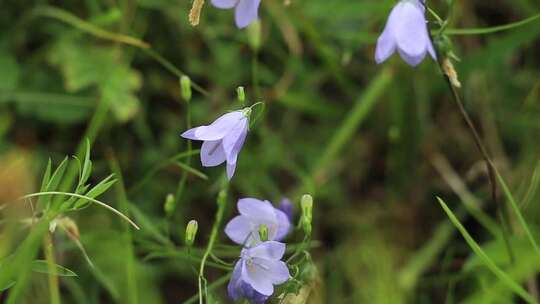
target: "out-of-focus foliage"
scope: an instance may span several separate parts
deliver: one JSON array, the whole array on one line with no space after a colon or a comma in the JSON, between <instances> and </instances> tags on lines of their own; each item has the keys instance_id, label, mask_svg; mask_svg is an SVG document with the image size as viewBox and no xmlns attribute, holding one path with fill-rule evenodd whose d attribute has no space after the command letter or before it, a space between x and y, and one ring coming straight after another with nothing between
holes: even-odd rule
<instances>
[{"instance_id":1,"label":"out-of-focus foliage","mask_svg":"<svg viewBox=\"0 0 540 304\"><path fill-rule=\"evenodd\" d=\"M252 31L235 29L232 12L213 8L207 0L198 28L188 24L189 1L157 0L87 0L81 1L3 0L0 6L0 207L24 194L37 192L50 157L55 169L66 155L77 155L83 165L87 139L92 145L92 174L84 185L94 186L114 172L117 182L98 199L129 215L142 229L137 231L105 209L90 206L66 214L77 226L83 251L65 230L57 229L53 236L62 303L180 303L197 294L197 264L183 251L184 230L189 219L198 220L198 231L192 254L200 258L212 226L223 167L201 168L197 155L190 160L179 155L187 150L187 142L178 135L186 129L187 103L181 99L178 73L185 73L205 91L194 90L190 105L193 125L207 124L226 111L237 109L236 86L244 86L250 103L264 100L266 112L250 131L231 184L225 219L233 217L237 198L251 196L276 202L287 196L299 207L300 195L309 192L315 197L313 211L313 238L318 241L311 258L318 268L302 268L303 286L286 286L300 295L286 297L285 303L515 303L519 299L479 261L434 198L441 196L489 257L528 292L537 287L538 257L530 246L515 214L511 213L513 263L509 259L499 232L495 206L490 205L489 188L481 158L454 104L436 64L430 58L413 70L396 57L378 67L373 60L374 44L395 1L299 1L263 0L260 12L260 47L254 49ZM465 103L536 239L540 241L539 153L540 149L540 20L517 29L481 36L452 36ZM540 2L533 0L455 1L450 28L487 27L522 19L540 12ZM17 303L49 303L49 289L41 252L29 267L31 275ZM4 221L0 223L0 273L9 257L32 230ZM50 14L51 8L60 10L98 29L146 42L151 47L134 46L98 35ZM72 191L77 180L77 159L70 159L59 191ZM227 303L226 281L209 291L216 302ZM177 202L174 214L167 217L163 207L168 194L173 194ZM206 270L209 283L218 282L226 272L210 267ZM430 5L443 17L449 12L447 1L430 1ZM32 215L29 202L16 201L23 217ZM191 167L184 188L178 186L187 165ZM6 301L14 287L0 294L0 301ZM230 248L220 244L216 249L230 254ZM220 234L220 243L232 245ZM174 67L164 67L162 57Z\"/></svg>"}]
</instances>

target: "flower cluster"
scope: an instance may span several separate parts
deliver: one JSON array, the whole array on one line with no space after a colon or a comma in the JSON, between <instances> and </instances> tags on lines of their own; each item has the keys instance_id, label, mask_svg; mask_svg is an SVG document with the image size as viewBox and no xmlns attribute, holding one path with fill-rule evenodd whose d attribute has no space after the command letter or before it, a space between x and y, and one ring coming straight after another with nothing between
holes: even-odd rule
<instances>
[{"instance_id":1,"label":"flower cluster","mask_svg":"<svg viewBox=\"0 0 540 304\"><path fill-rule=\"evenodd\" d=\"M284 212L272 206L271 202L258 200L253 198L239 199L237 205L240 215L233 218L225 227L225 234L234 242L244 246L241 252L240 257L235 266L228 287L229 296L234 300L246 299L253 303L264 303L274 291L274 285L278 285L286 282L290 276L286 263L281 260L285 252L286 245L278 241L282 241L290 230L291 225L288 215ZM265 227L267 233L265 239L261 239L261 227Z\"/></svg>"}]
</instances>

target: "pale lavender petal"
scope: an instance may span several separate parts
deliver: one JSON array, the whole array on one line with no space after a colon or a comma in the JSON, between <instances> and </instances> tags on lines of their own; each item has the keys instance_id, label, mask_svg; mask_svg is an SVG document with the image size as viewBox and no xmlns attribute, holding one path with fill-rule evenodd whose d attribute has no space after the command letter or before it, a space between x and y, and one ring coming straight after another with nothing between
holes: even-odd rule
<instances>
[{"instance_id":1,"label":"pale lavender petal","mask_svg":"<svg viewBox=\"0 0 540 304\"><path fill-rule=\"evenodd\" d=\"M399 19L399 26L394 28L394 32L398 50L414 60L411 61L415 62L419 55L425 54L429 40L426 21L423 11L419 7L420 4L413 1L401 1L395 8L396 12L394 18Z\"/></svg>"},{"instance_id":2,"label":"pale lavender petal","mask_svg":"<svg viewBox=\"0 0 540 304\"><path fill-rule=\"evenodd\" d=\"M254 257L271 260L280 260L283 256L285 252L286 244L274 241L267 241L260 244L255 247L249 249L249 255Z\"/></svg>"},{"instance_id":3,"label":"pale lavender petal","mask_svg":"<svg viewBox=\"0 0 540 304\"><path fill-rule=\"evenodd\" d=\"M202 165L206 167L211 167L219 165L226 160L226 156L220 139L215 141L204 141L201 148L200 156Z\"/></svg>"},{"instance_id":4,"label":"pale lavender petal","mask_svg":"<svg viewBox=\"0 0 540 304\"><path fill-rule=\"evenodd\" d=\"M243 198L238 201L237 206L240 213L248 218L253 222L267 223L268 222L277 224L277 220L275 216L274 210L275 208L267 201L263 201L252 198Z\"/></svg>"},{"instance_id":5,"label":"pale lavender petal","mask_svg":"<svg viewBox=\"0 0 540 304\"><path fill-rule=\"evenodd\" d=\"M378 39L375 52L375 60L378 65L388 59L395 51L396 47L396 43L394 39L393 33L391 28L389 28L390 21L389 21L386 28Z\"/></svg>"},{"instance_id":6,"label":"pale lavender petal","mask_svg":"<svg viewBox=\"0 0 540 304\"><path fill-rule=\"evenodd\" d=\"M273 284L281 284L285 282L290 278L290 274L287 265L283 261L277 260L272 260L257 258L252 259L254 265L258 266L258 270L251 279L260 279L256 277L260 274L264 275L265 279L270 281Z\"/></svg>"},{"instance_id":7,"label":"pale lavender petal","mask_svg":"<svg viewBox=\"0 0 540 304\"><path fill-rule=\"evenodd\" d=\"M235 265L232 275L227 288L228 292L230 298L235 301L239 300L242 296L242 283L243 283L241 278L242 276L242 267L243 261L239 260Z\"/></svg>"},{"instance_id":8,"label":"pale lavender petal","mask_svg":"<svg viewBox=\"0 0 540 304\"><path fill-rule=\"evenodd\" d=\"M287 214L282 211L278 209L275 209L275 212L277 220L277 227L278 227L274 240L279 241L283 240L289 232L291 224L290 225L290 220Z\"/></svg>"},{"instance_id":9,"label":"pale lavender petal","mask_svg":"<svg viewBox=\"0 0 540 304\"><path fill-rule=\"evenodd\" d=\"M214 7L222 9L228 9L232 8L236 6L238 2L238 0L212 0L211 2Z\"/></svg>"},{"instance_id":10,"label":"pale lavender petal","mask_svg":"<svg viewBox=\"0 0 540 304\"><path fill-rule=\"evenodd\" d=\"M235 217L226 225L225 230L226 235L234 242L238 244L244 244L248 239L248 238L252 232L249 220L244 216L240 215Z\"/></svg>"},{"instance_id":11,"label":"pale lavender petal","mask_svg":"<svg viewBox=\"0 0 540 304\"><path fill-rule=\"evenodd\" d=\"M238 4L235 11L235 18L236 24L238 28L243 28L247 26L258 18L258 10L261 0L239 0Z\"/></svg>"},{"instance_id":12,"label":"pale lavender petal","mask_svg":"<svg viewBox=\"0 0 540 304\"><path fill-rule=\"evenodd\" d=\"M244 262L244 266L242 269L242 280L249 284L258 292L266 296L272 295L274 288L271 280L268 276L268 274L266 270L258 266L253 263L249 263Z\"/></svg>"},{"instance_id":13,"label":"pale lavender petal","mask_svg":"<svg viewBox=\"0 0 540 304\"><path fill-rule=\"evenodd\" d=\"M182 137L197 140L209 140L211 141L223 139L245 116L242 111L235 111L223 115L216 120L209 126L203 126L188 130L182 134Z\"/></svg>"},{"instance_id":14,"label":"pale lavender petal","mask_svg":"<svg viewBox=\"0 0 540 304\"><path fill-rule=\"evenodd\" d=\"M421 63L424 58L426 53L425 52L417 55L411 55L406 53L401 50L398 50L399 53L401 58L411 66L414 67Z\"/></svg>"},{"instance_id":15,"label":"pale lavender petal","mask_svg":"<svg viewBox=\"0 0 540 304\"><path fill-rule=\"evenodd\" d=\"M234 175L236 167L236 163L227 163L226 172L227 170L227 176L228 180L231 180Z\"/></svg>"},{"instance_id":16,"label":"pale lavender petal","mask_svg":"<svg viewBox=\"0 0 540 304\"><path fill-rule=\"evenodd\" d=\"M245 138L247 134L248 124L248 120L246 116L245 119L243 119L233 128L230 131L223 139L223 147L229 163L236 163L237 157L240 150L244 142Z\"/></svg>"},{"instance_id":17,"label":"pale lavender petal","mask_svg":"<svg viewBox=\"0 0 540 304\"><path fill-rule=\"evenodd\" d=\"M294 207L290 200L287 198L283 198L281 201L279 207L278 205L278 209L284 212L287 216L290 222L291 220L292 222L294 215Z\"/></svg>"}]
</instances>

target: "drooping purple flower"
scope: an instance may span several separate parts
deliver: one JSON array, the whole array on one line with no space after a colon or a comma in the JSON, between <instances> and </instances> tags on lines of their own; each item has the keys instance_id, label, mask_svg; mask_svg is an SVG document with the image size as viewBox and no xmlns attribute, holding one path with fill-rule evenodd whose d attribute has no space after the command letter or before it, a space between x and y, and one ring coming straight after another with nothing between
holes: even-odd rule
<instances>
[{"instance_id":1,"label":"drooping purple flower","mask_svg":"<svg viewBox=\"0 0 540 304\"><path fill-rule=\"evenodd\" d=\"M425 10L424 3L419 0L401 0L392 10L388 18L384 31L378 39L375 54L375 59L378 64L382 63L388 58L397 50L403 60L413 67L420 63L428 52L436 61L436 54L428 32L427 22L425 16Z\"/></svg>"},{"instance_id":2,"label":"drooping purple flower","mask_svg":"<svg viewBox=\"0 0 540 304\"><path fill-rule=\"evenodd\" d=\"M278 205L278 209L284 212L287 216L290 222L294 221L293 220L294 213L294 209L293 205L289 199L287 198L283 198L281 201L279 207Z\"/></svg>"},{"instance_id":3,"label":"drooping purple flower","mask_svg":"<svg viewBox=\"0 0 540 304\"><path fill-rule=\"evenodd\" d=\"M217 166L225 162L227 163L227 175L230 180L235 171L239 153L243 145L248 132L250 108L245 109L228 113L220 117L211 124L207 126L201 126L185 131L181 136L188 139L203 141L200 154L202 166L209 167Z\"/></svg>"},{"instance_id":4,"label":"drooping purple flower","mask_svg":"<svg viewBox=\"0 0 540 304\"><path fill-rule=\"evenodd\" d=\"M254 21L258 19L258 10L261 0L212 0L211 2L213 6L222 9L228 9L235 8L235 21L238 28L245 28Z\"/></svg>"},{"instance_id":5,"label":"drooping purple flower","mask_svg":"<svg viewBox=\"0 0 540 304\"><path fill-rule=\"evenodd\" d=\"M236 243L251 247L261 242L259 232L261 225L265 225L268 230L268 241L279 241L283 240L289 231L291 224L286 214L282 211L276 208L268 201L263 201L252 198L243 198L238 201L237 206L240 214L232 219L225 227L225 232L230 239Z\"/></svg>"},{"instance_id":6,"label":"drooping purple flower","mask_svg":"<svg viewBox=\"0 0 540 304\"><path fill-rule=\"evenodd\" d=\"M228 292L230 297L235 301L243 298L248 300L252 303L263 303L274 293L274 285L278 285L286 282L290 276L286 263L281 260L285 252L285 244L274 241L266 241L252 248L246 248L241 251L241 255L234 268L231 279L228 285Z\"/></svg>"}]
</instances>

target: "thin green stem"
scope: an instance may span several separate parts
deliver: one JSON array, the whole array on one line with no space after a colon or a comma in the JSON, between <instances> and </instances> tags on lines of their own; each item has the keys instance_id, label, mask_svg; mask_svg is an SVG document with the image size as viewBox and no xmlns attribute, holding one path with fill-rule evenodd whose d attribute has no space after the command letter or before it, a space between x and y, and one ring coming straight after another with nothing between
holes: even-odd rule
<instances>
[{"instance_id":1,"label":"thin green stem","mask_svg":"<svg viewBox=\"0 0 540 304\"><path fill-rule=\"evenodd\" d=\"M133 237L127 223L124 223L123 230L125 239L124 250L123 254L125 263L125 278L128 290L127 295L127 302L131 304L136 304L139 302L138 298L137 275L133 242ZM123 177L121 170L116 157L111 153L109 160L109 165L112 171L118 180L115 186L116 188L116 196L120 209L124 214L129 215L129 203L125 188Z\"/></svg>"},{"instance_id":2,"label":"thin green stem","mask_svg":"<svg viewBox=\"0 0 540 304\"><path fill-rule=\"evenodd\" d=\"M58 278L55 271L55 267L54 248L50 233L46 233L44 236L44 240L43 243L45 255L48 271L48 279L50 302L52 304L60 304L61 302L60 298L59 285Z\"/></svg>"},{"instance_id":3,"label":"thin green stem","mask_svg":"<svg viewBox=\"0 0 540 304\"><path fill-rule=\"evenodd\" d=\"M212 251L218 235L219 230L223 217L225 209L226 204L227 188L228 184L225 183L218 195L217 202L218 210L217 208L216 216L211 232L210 238L206 249L202 257L199 270L198 284L199 286L199 304L203 304L203 279L205 282L204 276L205 264Z\"/></svg>"},{"instance_id":4,"label":"thin green stem","mask_svg":"<svg viewBox=\"0 0 540 304\"><path fill-rule=\"evenodd\" d=\"M439 69L446 83L448 88L462 118L465 122L476 146L482 157L485 163L491 188L491 194L492 202L497 209L498 218L501 223L502 234L510 260L513 264L514 256L508 237L509 232L507 217L505 216L503 206L497 202L497 189L496 170L492 160L484 145L476 127L466 110L456 87L451 80L444 62L447 60L436 47L437 61ZM433 42L433 38L430 34L430 38Z\"/></svg>"},{"instance_id":5,"label":"thin green stem","mask_svg":"<svg viewBox=\"0 0 540 304\"><path fill-rule=\"evenodd\" d=\"M476 28L454 29L447 29L444 33L448 35L478 35L489 34L508 30L523 26L540 19L540 13L537 14L530 17L519 21L497 26L484 28Z\"/></svg>"},{"instance_id":6,"label":"thin green stem","mask_svg":"<svg viewBox=\"0 0 540 304\"><path fill-rule=\"evenodd\" d=\"M92 35L98 38L112 41L128 45L139 48L179 78L186 74L179 69L163 57L153 50L149 44L139 39L127 35L110 32L105 30L74 15L64 10L51 6L40 6L33 11L33 15L52 18L68 24L82 31ZM207 96L210 94L196 83L192 82L192 87L203 95Z\"/></svg>"}]
</instances>

